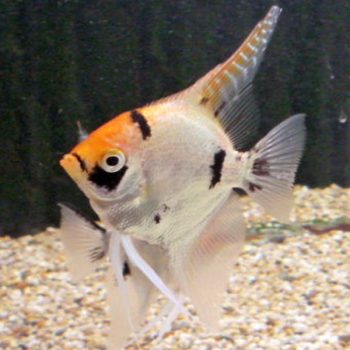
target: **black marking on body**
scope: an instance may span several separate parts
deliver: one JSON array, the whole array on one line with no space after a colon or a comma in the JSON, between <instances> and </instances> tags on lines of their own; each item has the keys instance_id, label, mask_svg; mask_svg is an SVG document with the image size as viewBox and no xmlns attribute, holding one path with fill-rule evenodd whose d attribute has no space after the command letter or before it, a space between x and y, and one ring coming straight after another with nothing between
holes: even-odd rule
<instances>
[{"instance_id":1,"label":"black marking on body","mask_svg":"<svg viewBox=\"0 0 350 350\"><path fill-rule=\"evenodd\" d=\"M91 249L89 253L90 260L91 262L95 262L102 259L105 255L105 251L101 247L98 247Z\"/></svg>"},{"instance_id":2,"label":"black marking on body","mask_svg":"<svg viewBox=\"0 0 350 350\"><path fill-rule=\"evenodd\" d=\"M168 211L169 209L170 211L170 207L166 204L163 204L162 207L162 209L164 213Z\"/></svg>"},{"instance_id":3,"label":"black marking on body","mask_svg":"<svg viewBox=\"0 0 350 350\"><path fill-rule=\"evenodd\" d=\"M215 117L217 117L221 111L226 105L227 104L226 101L223 101L215 111L214 114Z\"/></svg>"},{"instance_id":4,"label":"black marking on body","mask_svg":"<svg viewBox=\"0 0 350 350\"><path fill-rule=\"evenodd\" d=\"M254 161L254 162L252 170L252 173L257 176L266 176L270 175L268 162L267 160L262 158L259 158Z\"/></svg>"},{"instance_id":5,"label":"black marking on body","mask_svg":"<svg viewBox=\"0 0 350 350\"><path fill-rule=\"evenodd\" d=\"M134 123L137 123L140 129L143 139L145 140L150 137L151 137L151 129L144 115L139 112L140 111L134 110L131 113L131 117Z\"/></svg>"},{"instance_id":6,"label":"black marking on body","mask_svg":"<svg viewBox=\"0 0 350 350\"><path fill-rule=\"evenodd\" d=\"M161 217L159 213L158 213L154 216L154 220L156 224L159 224L161 220Z\"/></svg>"},{"instance_id":7,"label":"black marking on body","mask_svg":"<svg viewBox=\"0 0 350 350\"><path fill-rule=\"evenodd\" d=\"M87 169L85 161L76 153L72 153L72 155L76 158L79 163L80 167L82 171L87 172Z\"/></svg>"},{"instance_id":8,"label":"black marking on body","mask_svg":"<svg viewBox=\"0 0 350 350\"><path fill-rule=\"evenodd\" d=\"M249 182L248 187L249 185L249 191L254 192L257 190L262 190L262 187L260 185L252 183L253 182Z\"/></svg>"},{"instance_id":9,"label":"black marking on body","mask_svg":"<svg viewBox=\"0 0 350 350\"><path fill-rule=\"evenodd\" d=\"M131 273L130 267L127 261L125 261L123 265L123 272L122 272L124 277L126 277L132 274Z\"/></svg>"},{"instance_id":10,"label":"black marking on body","mask_svg":"<svg viewBox=\"0 0 350 350\"><path fill-rule=\"evenodd\" d=\"M100 187L104 187L110 191L116 189L116 188L121 181L125 174L128 168L129 167L125 166L118 171L113 173L111 173L104 171L101 167L97 166L95 166L95 167L89 176L89 180L94 183L98 186Z\"/></svg>"},{"instance_id":11,"label":"black marking on body","mask_svg":"<svg viewBox=\"0 0 350 350\"><path fill-rule=\"evenodd\" d=\"M221 180L222 170L226 153L225 151L221 149L221 150L215 153L214 156L214 162L210 167L212 171L212 174L211 183L209 187L210 189L212 188Z\"/></svg>"}]
</instances>

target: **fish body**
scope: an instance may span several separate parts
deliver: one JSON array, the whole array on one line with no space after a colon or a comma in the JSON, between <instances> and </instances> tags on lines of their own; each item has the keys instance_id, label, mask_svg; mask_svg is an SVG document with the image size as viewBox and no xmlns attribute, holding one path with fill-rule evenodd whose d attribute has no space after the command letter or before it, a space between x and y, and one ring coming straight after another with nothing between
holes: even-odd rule
<instances>
[{"instance_id":1,"label":"fish body","mask_svg":"<svg viewBox=\"0 0 350 350\"><path fill-rule=\"evenodd\" d=\"M94 202L93 207L103 220L119 230L145 240L151 243L156 243L168 247L175 242L184 238L188 231L193 231L212 214L215 210L230 194L233 182L229 168L234 169L234 152L228 138L216 124L203 118L199 111L186 112L185 107L177 106L173 101L160 108L155 106L137 110L147 121L152 132L152 136L139 144L140 148L137 152L138 172L142 177L139 182L138 192L135 198L127 202L116 200L113 204L109 202L109 207L106 212L104 202ZM216 161L215 156L225 158L225 162ZM166 108L168 112L162 110Z\"/></svg>"},{"instance_id":2,"label":"fish body","mask_svg":"<svg viewBox=\"0 0 350 350\"><path fill-rule=\"evenodd\" d=\"M305 136L304 115L294 115L276 127L248 151L243 151L255 130L258 113L252 94L252 82L273 32L281 11L275 5L255 28L242 45L228 60L215 68L189 88L179 93L146 106L122 113L93 132L61 160L61 165L87 196L92 207L117 243L113 243L109 254L112 264L115 255L122 256L118 248L120 243L131 263L144 272L153 283L180 309L182 304L178 300L176 295L182 294L189 297L195 306L201 320L210 325L216 325L219 315L220 303L230 272L230 267L237 257L243 243L245 231L239 201L232 188L241 188L279 220L287 220L292 204L292 187L298 164L302 154ZM150 246L156 247L153 258L159 255L165 257L166 275L177 292L172 292L159 277L162 271L154 260L143 261L143 250ZM113 264L119 275L119 284L123 284L120 259ZM139 246L139 252L132 247L135 242L145 242ZM213 288L202 288L211 284Z\"/></svg>"}]
</instances>

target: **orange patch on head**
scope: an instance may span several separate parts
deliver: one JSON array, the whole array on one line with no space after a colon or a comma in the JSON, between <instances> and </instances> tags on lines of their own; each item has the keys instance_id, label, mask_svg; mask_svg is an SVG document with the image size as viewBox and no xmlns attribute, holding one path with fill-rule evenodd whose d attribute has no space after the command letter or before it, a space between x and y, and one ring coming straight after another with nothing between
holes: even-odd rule
<instances>
[{"instance_id":1,"label":"orange patch on head","mask_svg":"<svg viewBox=\"0 0 350 350\"><path fill-rule=\"evenodd\" d=\"M84 140L72 149L70 153L64 156L60 163L60 164L73 179L80 180L84 173L84 169L82 169L82 162L86 173L89 173L103 158L111 149L118 148L122 150L126 157L130 154L138 142L140 142L140 134L130 116L130 112L124 112L100 127L93 132Z\"/></svg>"},{"instance_id":2,"label":"orange patch on head","mask_svg":"<svg viewBox=\"0 0 350 350\"><path fill-rule=\"evenodd\" d=\"M135 140L135 136L136 132L134 132L133 124L130 117L130 112L125 112L116 117L100 127L93 132L83 141L72 149L71 153L77 153L88 160L88 163L95 163L101 159L104 155L107 152L111 149L116 147L122 149L127 155Z\"/></svg>"}]
</instances>

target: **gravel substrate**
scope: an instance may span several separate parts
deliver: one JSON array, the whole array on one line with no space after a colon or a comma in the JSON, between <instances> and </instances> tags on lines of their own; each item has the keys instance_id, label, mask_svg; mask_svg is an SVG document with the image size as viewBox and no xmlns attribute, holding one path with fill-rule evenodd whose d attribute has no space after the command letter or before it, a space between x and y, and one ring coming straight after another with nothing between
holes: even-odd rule
<instances>
[{"instance_id":1,"label":"gravel substrate","mask_svg":"<svg viewBox=\"0 0 350 350\"><path fill-rule=\"evenodd\" d=\"M232 272L232 277L229 283L221 323L221 331L216 334L209 333L194 319L178 318L171 330L160 343L155 344L156 329L149 332L139 343L139 349L195 349L200 350L229 349L233 350L246 349L290 350L295 349L350 349L350 232L335 230L322 234L314 234L300 228L281 227L278 231L273 224L266 224L270 218L262 215L262 210L245 198L245 215L249 221L253 234L260 226L262 235L252 234ZM104 268L89 278L81 285L71 284L65 265L65 259L57 230L51 228L35 236L27 236L17 239L0 236L0 349L105 349L105 340L109 327L105 301ZM322 190L311 190L306 187L297 187L295 191L296 203L293 219L302 224L315 220L333 221L340 217L350 217L350 189L342 189L334 185ZM159 300L150 313L155 313L163 300ZM129 350L138 348L130 345Z\"/></svg>"}]
</instances>

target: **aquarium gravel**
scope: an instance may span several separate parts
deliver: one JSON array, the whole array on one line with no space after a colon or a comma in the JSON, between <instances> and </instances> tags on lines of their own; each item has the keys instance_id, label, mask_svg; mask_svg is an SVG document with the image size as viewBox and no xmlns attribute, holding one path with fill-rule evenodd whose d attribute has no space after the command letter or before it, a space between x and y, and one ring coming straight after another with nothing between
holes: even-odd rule
<instances>
[{"instance_id":1,"label":"aquarium gravel","mask_svg":"<svg viewBox=\"0 0 350 350\"><path fill-rule=\"evenodd\" d=\"M324 189L311 189L297 185L295 192L296 205L291 218L298 223L293 225L281 225L264 216L263 211L247 198L242 198L249 229L247 242L229 281L220 329L216 332L208 332L198 322L192 308L188 305L193 317L179 317L161 342L156 343L157 329L152 329L141 338L138 345L140 349L188 349L205 350L226 349L235 350L264 349L275 350L350 349L350 234L349 230L350 206L350 190L333 185ZM49 228L45 232L16 239L0 236L0 349L44 349L105 349L105 341L109 326L105 300L104 268L78 285L71 283L66 267L62 247L57 229ZM160 298L150 310L150 319L158 311L164 300ZM136 343L126 349L138 349ZM306 225L317 229L313 230L304 229Z\"/></svg>"}]
</instances>

